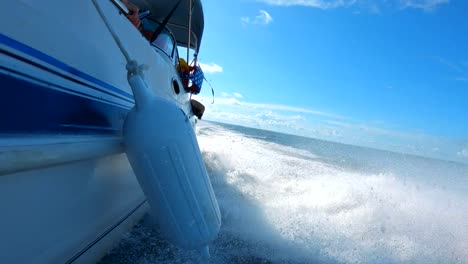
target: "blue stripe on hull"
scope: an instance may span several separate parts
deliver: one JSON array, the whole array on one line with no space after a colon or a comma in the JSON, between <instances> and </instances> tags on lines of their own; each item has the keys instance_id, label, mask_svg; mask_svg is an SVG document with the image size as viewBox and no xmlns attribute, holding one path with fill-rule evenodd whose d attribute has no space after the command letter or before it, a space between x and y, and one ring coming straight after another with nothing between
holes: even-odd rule
<instances>
[{"instance_id":1,"label":"blue stripe on hull","mask_svg":"<svg viewBox=\"0 0 468 264\"><path fill-rule=\"evenodd\" d=\"M94 88L98 90L106 90L111 91L118 94L122 96L131 102L133 102L133 95L119 89L105 82L87 74L64 63L46 54L27 45L6 36L0 33L0 44L3 44L23 53L33 57L51 66L55 67L75 76L74 81L79 82L79 81L76 77L87 81L94 84ZM20 58L25 60L26 59L16 53L15 57ZM0 50L1 51L11 56L12 54L4 50ZM52 71L56 74L59 72ZM52 69L46 68L50 71Z\"/></svg>"},{"instance_id":2,"label":"blue stripe on hull","mask_svg":"<svg viewBox=\"0 0 468 264\"><path fill-rule=\"evenodd\" d=\"M9 75L4 73L0 73L0 86L2 86L0 100L0 133L70 133L74 134L79 133L96 133L120 135L122 131L123 123L129 109L127 108L109 104L102 101L92 99L81 96L75 91L74 94L49 88L52 84L40 83L37 81L32 82Z\"/></svg>"}]
</instances>

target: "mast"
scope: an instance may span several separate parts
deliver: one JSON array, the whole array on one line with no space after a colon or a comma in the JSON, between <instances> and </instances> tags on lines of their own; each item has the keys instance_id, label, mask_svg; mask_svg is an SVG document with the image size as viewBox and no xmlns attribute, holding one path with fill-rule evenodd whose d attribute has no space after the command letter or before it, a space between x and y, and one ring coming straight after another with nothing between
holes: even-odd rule
<instances>
[{"instance_id":1,"label":"mast","mask_svg":"<svg viewBox=\"0 0 468 264\"><path fill-rule=\"evenodd\" d=\"M189 9L188 26L188 37L187 54L187 62L188 64L190 57L189 59L189 54L191 38L191 27L192 9L192 0L189 0Z\"/></svg>"}]
</instances>

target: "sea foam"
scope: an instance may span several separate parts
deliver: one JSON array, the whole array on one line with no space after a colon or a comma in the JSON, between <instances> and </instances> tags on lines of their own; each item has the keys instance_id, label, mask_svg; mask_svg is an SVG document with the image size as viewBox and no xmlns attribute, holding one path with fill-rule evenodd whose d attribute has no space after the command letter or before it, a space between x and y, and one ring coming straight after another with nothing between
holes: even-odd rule
<instances>
[{"instance_id":1,"label":"sea foam","mask_svg":"<svg viewBox=\"0 0 468 264\"><path fill-rule=\"evenodd\" d=\"M450 190L433 183L427 184L422 177L401 177L397 174L387 171L368 173L352 170L323 159L314 152L280 145L261 138L251 137L211 124L204 124L198 128L199 141L223 214L223 232L229 233L231 237L250 242L251 246L259 245L258 250L249 250L248 254L275 261L358 263L468 263L468 193Z\"/></svg>"},{"instance_id":2,"label":"sea foam","mask_svg":"<svg viewBox=\"0 0 468 264\"><path fill-rule=\"evenodd\" d=\"M468 166L464 165L350 146L258 130L202 122L197 125L197 138L222 212L222 226L219 236L211 245L211 263L451 263L468 263ZM196 252L186 251L174 247L160 238L157 227L152 224L151 217L147 217L102 263L205 263Z\"/></svg>"}]
</instances>

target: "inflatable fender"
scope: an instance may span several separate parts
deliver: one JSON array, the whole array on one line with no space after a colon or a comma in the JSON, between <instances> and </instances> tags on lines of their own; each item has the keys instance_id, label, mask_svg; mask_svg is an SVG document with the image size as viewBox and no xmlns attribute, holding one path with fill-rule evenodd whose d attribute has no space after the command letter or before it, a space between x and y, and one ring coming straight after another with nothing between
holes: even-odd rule
<instances>
[{"instance_id":1,"label":"inflatable fender","mask_svg":"<svg viewBox=\"0 0 468 264\"><path fill-rule=\"evenodd\" d=\"M208 245L218 234L221 223L221 218L218 204L207 173L193 128L185 113L174 103L156 96L149 90L140 75L129 76L129 82L134 92L136 104L127 116L124 126L124 141L128 159L149 202L152 212L158 223L162 233L171 243L186 249L197 249L208 253Z\"/></svg>"}]
</instances>

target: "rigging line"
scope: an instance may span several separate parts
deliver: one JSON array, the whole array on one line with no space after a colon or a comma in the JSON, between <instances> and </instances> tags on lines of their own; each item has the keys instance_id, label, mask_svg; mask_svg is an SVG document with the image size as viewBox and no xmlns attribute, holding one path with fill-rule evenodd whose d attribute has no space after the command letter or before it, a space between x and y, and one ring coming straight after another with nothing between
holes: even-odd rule
<instances>
[{"instance_id":1,"label":"rigging line","mask_svg":"<svg viewBox=\"0 0 468 264\"><path fill-rule=\"evenodd\" d=\"M169 20L173 15L176 10L180 4L181 2L181 0L179 0L169 13L159 25L152 35L150 41L150 43L153 43L162 32L167 24Z\"/></svg>"},{"instance_id":2,"label":"rigging line","mask_svg":"<svg viewBox=\"0 0 468 264\"><path fill-rule=\"evenodd\" d=\"M189 0L189 8L188 25L188 35L187 52L187 63L189 60L190 47L191 37L191 28L192 10L192 0Z\"/></svg>"},{"instance_id":3,"label":"rigging line","mask_svg":"<svg viewBox=\"0 0 468 264\"><path fill-rule=\"evenodd\" d=\"M132 61L129 54L123 45L121 41L105 16L101 8L97 2L97 0L92 0L93 3L98 13L106 26L117 45L123 55L128 63Z\"/></svg>"},{"instance_id":4,"label":"rigging line","mask_svg":"<svg viewBox=\"0 0 468 264\"><path fill-rule=\"evenodd\" d=\"M203 77L206 82L208 83L211 88L212 94L212 103L210 104L214 104L214 89L210 82L209 82L205 76Z\"/></svg>"}]
</instances>

